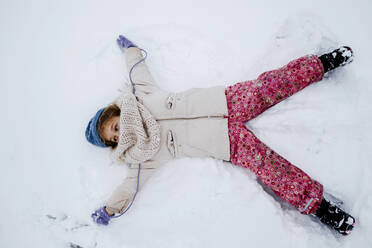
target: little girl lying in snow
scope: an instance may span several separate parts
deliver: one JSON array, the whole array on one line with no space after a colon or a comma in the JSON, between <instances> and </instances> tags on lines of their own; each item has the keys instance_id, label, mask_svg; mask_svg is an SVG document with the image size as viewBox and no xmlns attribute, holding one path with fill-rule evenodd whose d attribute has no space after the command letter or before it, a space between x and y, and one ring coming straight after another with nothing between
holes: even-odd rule
<instances>
[{"instance_id":1,"label":"little girl lying in snow","mask_svg":"<svg viewBox=\"0 0 372 248\"><path fill-rule=\"evenodd\" d=\"M147 179L154 173L159 166L172 159L184 157L211 157L224 160L249 169L255 173L260 180L282 199L292 205L302 214L311 214L343 235L349 234L353 228L355 219L323 196L323 185L313 179L260 141L244 124L267 109L313 83L321 80L325 73L352 61L353 53L349 47L342 47L322 56L310 55L296 59L281 68L263 73L257 79L234 84L227 87L219 86L208 88L195 88L179 93L166 92L159 88L153 79L145 63L141 50L125 37L119 35L118 45L125 54L126 61L132 86L127 86L113 104L99 110L90 121L86 130L86 137L89 142L99 147L111 147L114 158L123 163L128 163L130 168L128 177L114 192L104 206L92 214L93 220L100 224L107 225L112 218L126 210Z\"/></svg>"}]
</instances>

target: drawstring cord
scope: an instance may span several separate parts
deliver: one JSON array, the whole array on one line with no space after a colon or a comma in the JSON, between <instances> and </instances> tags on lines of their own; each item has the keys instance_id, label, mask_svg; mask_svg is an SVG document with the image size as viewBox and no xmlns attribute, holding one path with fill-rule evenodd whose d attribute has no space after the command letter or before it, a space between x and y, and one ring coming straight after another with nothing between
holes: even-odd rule
<instances>
[{"instance_id":1,"label":"drawstring cord","mask_svg":"<svg viewBox=\"0 0 372 248\"><path fill-rule=\"evenodd\" d=\"M137 180L136 191L130 203L127 207L121 214L117 215L111 216L111 218L117 218L121 216L127 212L129 210L133 203L135 199L139 189L139 185L140 175L141 165L140 163L138 167ZM145 53L145 56L139 61L132 66L129 73L129 77L132 87L132 93L135 94L135 85L133 82L132 77L131 75L134 68L140 63L144 61L147 57L147 52L143 49L139 48L141 51Z\"/></svg>"}]
</instances>

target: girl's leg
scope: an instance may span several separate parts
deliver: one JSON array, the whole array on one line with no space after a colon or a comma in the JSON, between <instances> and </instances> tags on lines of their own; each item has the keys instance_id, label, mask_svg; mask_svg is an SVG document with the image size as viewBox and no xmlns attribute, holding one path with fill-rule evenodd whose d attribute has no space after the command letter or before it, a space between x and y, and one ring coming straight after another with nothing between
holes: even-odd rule
<instances>
[{"instance_id":1,"label":"girl's leg","mask_svg":"<svg viewBox=\"0 0 372 248\"><path fill-rule=\"evenodd\" d=\"M323 186L313 179L300 169L295 166L268 147L264 144L250 131L246 127L242 122L229 121L229 130L230 144L231 160L233 164L248 168L256 174L264 184L274 191L275 194L295 207L303 214L310 214L315 213L322 200L323 190Z\"/></svg>"},{"instance_id":2,"label":"girl's leg","mask_svg":"<svg viewBox=\"0 0 372 248\"><path fill-rule=\"evenodd\" d=\"M256 80L241 82L227 87L225 93L227 98L229 113L229 118L236 121L245 122L255 117L270 107L292 95L314 82L319 81L323 78L324 70L321 60L316 55L308 55L292 61L285 66L279 69L266 72L260 75Z\"/></svg>"}]
</instances>

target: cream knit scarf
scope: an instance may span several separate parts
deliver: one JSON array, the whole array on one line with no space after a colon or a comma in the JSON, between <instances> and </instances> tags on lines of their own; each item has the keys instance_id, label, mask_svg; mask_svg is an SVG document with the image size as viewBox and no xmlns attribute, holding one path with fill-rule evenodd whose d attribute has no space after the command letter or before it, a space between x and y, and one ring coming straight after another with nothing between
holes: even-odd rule
<instances>
[{"instance_id":1,"label":"cream knit scarf","mask_svg":"<svg viewBox=\"0 0 372 248\"><path fill-rule=\"evenodd\" d=\"M120 116L120 135L117 147L112 151L112 155L115 160L119 162L130 163L140 163L150 159L157 153L160 147L160 126L145 106L137 100L135 96L127 85L126 89L124 89L122 94L115 102L121 111Z\"/></svg>"}]
</instances>

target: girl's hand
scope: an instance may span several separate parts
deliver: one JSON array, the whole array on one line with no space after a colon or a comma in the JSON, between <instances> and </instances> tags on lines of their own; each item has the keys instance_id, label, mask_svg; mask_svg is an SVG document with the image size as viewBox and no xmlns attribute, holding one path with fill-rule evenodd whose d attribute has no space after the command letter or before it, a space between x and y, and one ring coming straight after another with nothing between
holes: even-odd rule
<instances>
[{"instance_id":1,"label":"girl's hand","mask_svg":"<svg viewBox=\"0 0 372 248\"><path fill-rule=\"evenodd\" d=\"M106 207L102 207L98 209L97 209L91 216L94 222L96 222L98 224L104 225L108 225L111 218L112 218L113 214L110 216L106 209Z\"/></svg>"},{"instance_id":2,"label":"girl's hand","mask_svg":"<svg viewBox=\"0 0 372 248\"><path fill-rule=\"evenodd\" d=\"M124 52L127 48L132 47L136 47L136 45L128 39L122 35L119 35L119 38L117 39L117 43L120 49Z\"/></svg>"}]
</instances>

